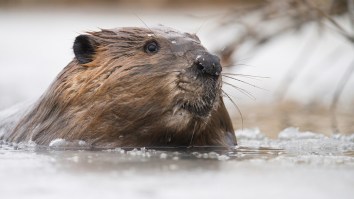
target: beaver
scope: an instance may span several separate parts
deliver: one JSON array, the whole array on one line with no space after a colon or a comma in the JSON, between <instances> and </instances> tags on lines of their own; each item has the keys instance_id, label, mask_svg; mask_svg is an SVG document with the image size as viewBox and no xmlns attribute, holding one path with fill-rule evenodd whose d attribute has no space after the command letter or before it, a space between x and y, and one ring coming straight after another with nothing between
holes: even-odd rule
<instances>
[{"instance_id":1,"label":"beaver","mask_svg":"<svg viewBox=\"0 0 354 199\"><path fill-rule=\"evenodd\" d=\"M68 141L82 140L94 147L158 147L181 146L219 146L228 147L236 145L236 139L231 120L223 101L221 89L222 83L221 74L222 68L218 57L208 52L199 39L195 34L185 33L166 27L147 28L126 27L113 29L103 29L93 32L87 32L76 37L73 47L75 57L61 72L47 90L33 106L16 124L13 129L1 136L7 142L21 142L32 141L39 145L47 145L53 140L62 138Z\"/></svg>"}]
</instances>

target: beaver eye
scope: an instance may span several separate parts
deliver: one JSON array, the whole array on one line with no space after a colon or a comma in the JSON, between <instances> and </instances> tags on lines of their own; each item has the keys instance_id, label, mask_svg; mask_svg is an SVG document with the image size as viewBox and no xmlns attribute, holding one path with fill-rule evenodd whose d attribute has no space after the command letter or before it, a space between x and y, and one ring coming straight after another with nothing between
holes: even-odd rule
<instances>
[{"instance_id":1,"label":"beaver eye","mask_svg":"<svg viewBox=\"0 0 354 199\"><path fill-rule=\"evenodd\" d=\"M148 42L145 46L145 52L148 53L157 53L159 49L159 48L158 44L154 41L152 41Z\"/></svg>"}]
</instances>

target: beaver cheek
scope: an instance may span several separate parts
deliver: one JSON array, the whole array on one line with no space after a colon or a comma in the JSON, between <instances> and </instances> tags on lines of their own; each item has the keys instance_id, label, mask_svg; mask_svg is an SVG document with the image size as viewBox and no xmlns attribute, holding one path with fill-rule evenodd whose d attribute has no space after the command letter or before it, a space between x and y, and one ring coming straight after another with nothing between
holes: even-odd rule
<instances>
[{"instance_id":1,"label":"beaver cheek","mask_svg":"<svg viewBox=\"0 0 354 199\"><path fill-rule=\"evenodd\" d=\"M165 117L165 121L164 121L166 128L173 130L183 129L187 127L192 119L192 115L188 111L176 107L173 111L169 112L167 117Z\"/></svg>"}]
</instances>

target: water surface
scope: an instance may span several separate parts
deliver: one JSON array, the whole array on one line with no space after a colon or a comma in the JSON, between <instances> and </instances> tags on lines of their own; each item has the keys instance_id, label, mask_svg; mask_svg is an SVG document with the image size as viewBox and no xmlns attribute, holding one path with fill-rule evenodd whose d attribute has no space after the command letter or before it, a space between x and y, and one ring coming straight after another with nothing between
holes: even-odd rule
<instances>
[{"instance_id":1,"label":"water surface","mask_svg":"<svg viewBox=\"0 0 354 199\"><path fill-rule=\"evenodd\" d=\"M270 139L266 137L256 129L250 129L238 132L239 146L234 150L228 151L215 149L211 151L204 148L172 149L161 149L157 150L143 149L81 150L57 146L45 149L32 144L12 145L2 143L0 149L0 194L6 198L157 198L260 198L352 198L354 191L354 136L326 136L309 132L299 132L292 127L279 134L278 139Z\"/></svg>"}]
</instances>

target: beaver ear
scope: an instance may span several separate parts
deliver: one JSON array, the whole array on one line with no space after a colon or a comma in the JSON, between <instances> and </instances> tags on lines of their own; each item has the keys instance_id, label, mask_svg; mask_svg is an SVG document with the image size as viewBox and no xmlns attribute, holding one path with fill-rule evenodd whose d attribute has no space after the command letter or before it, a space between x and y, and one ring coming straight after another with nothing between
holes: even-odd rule
<instances>
[{"instance_id":1,"label":"beaver ear","mask_svg":"<svg viewBox=\"0 0 354 199\"><path fill-rule=\"evenodd\" d=\"M76 59L78 60L80 64L85 64L89 62L93 61L93 58L96 52L97 46L98 48L98 43L89 35L81 35L77 36L74 42L73 49Z\"/></svg>"}]
</instances>

